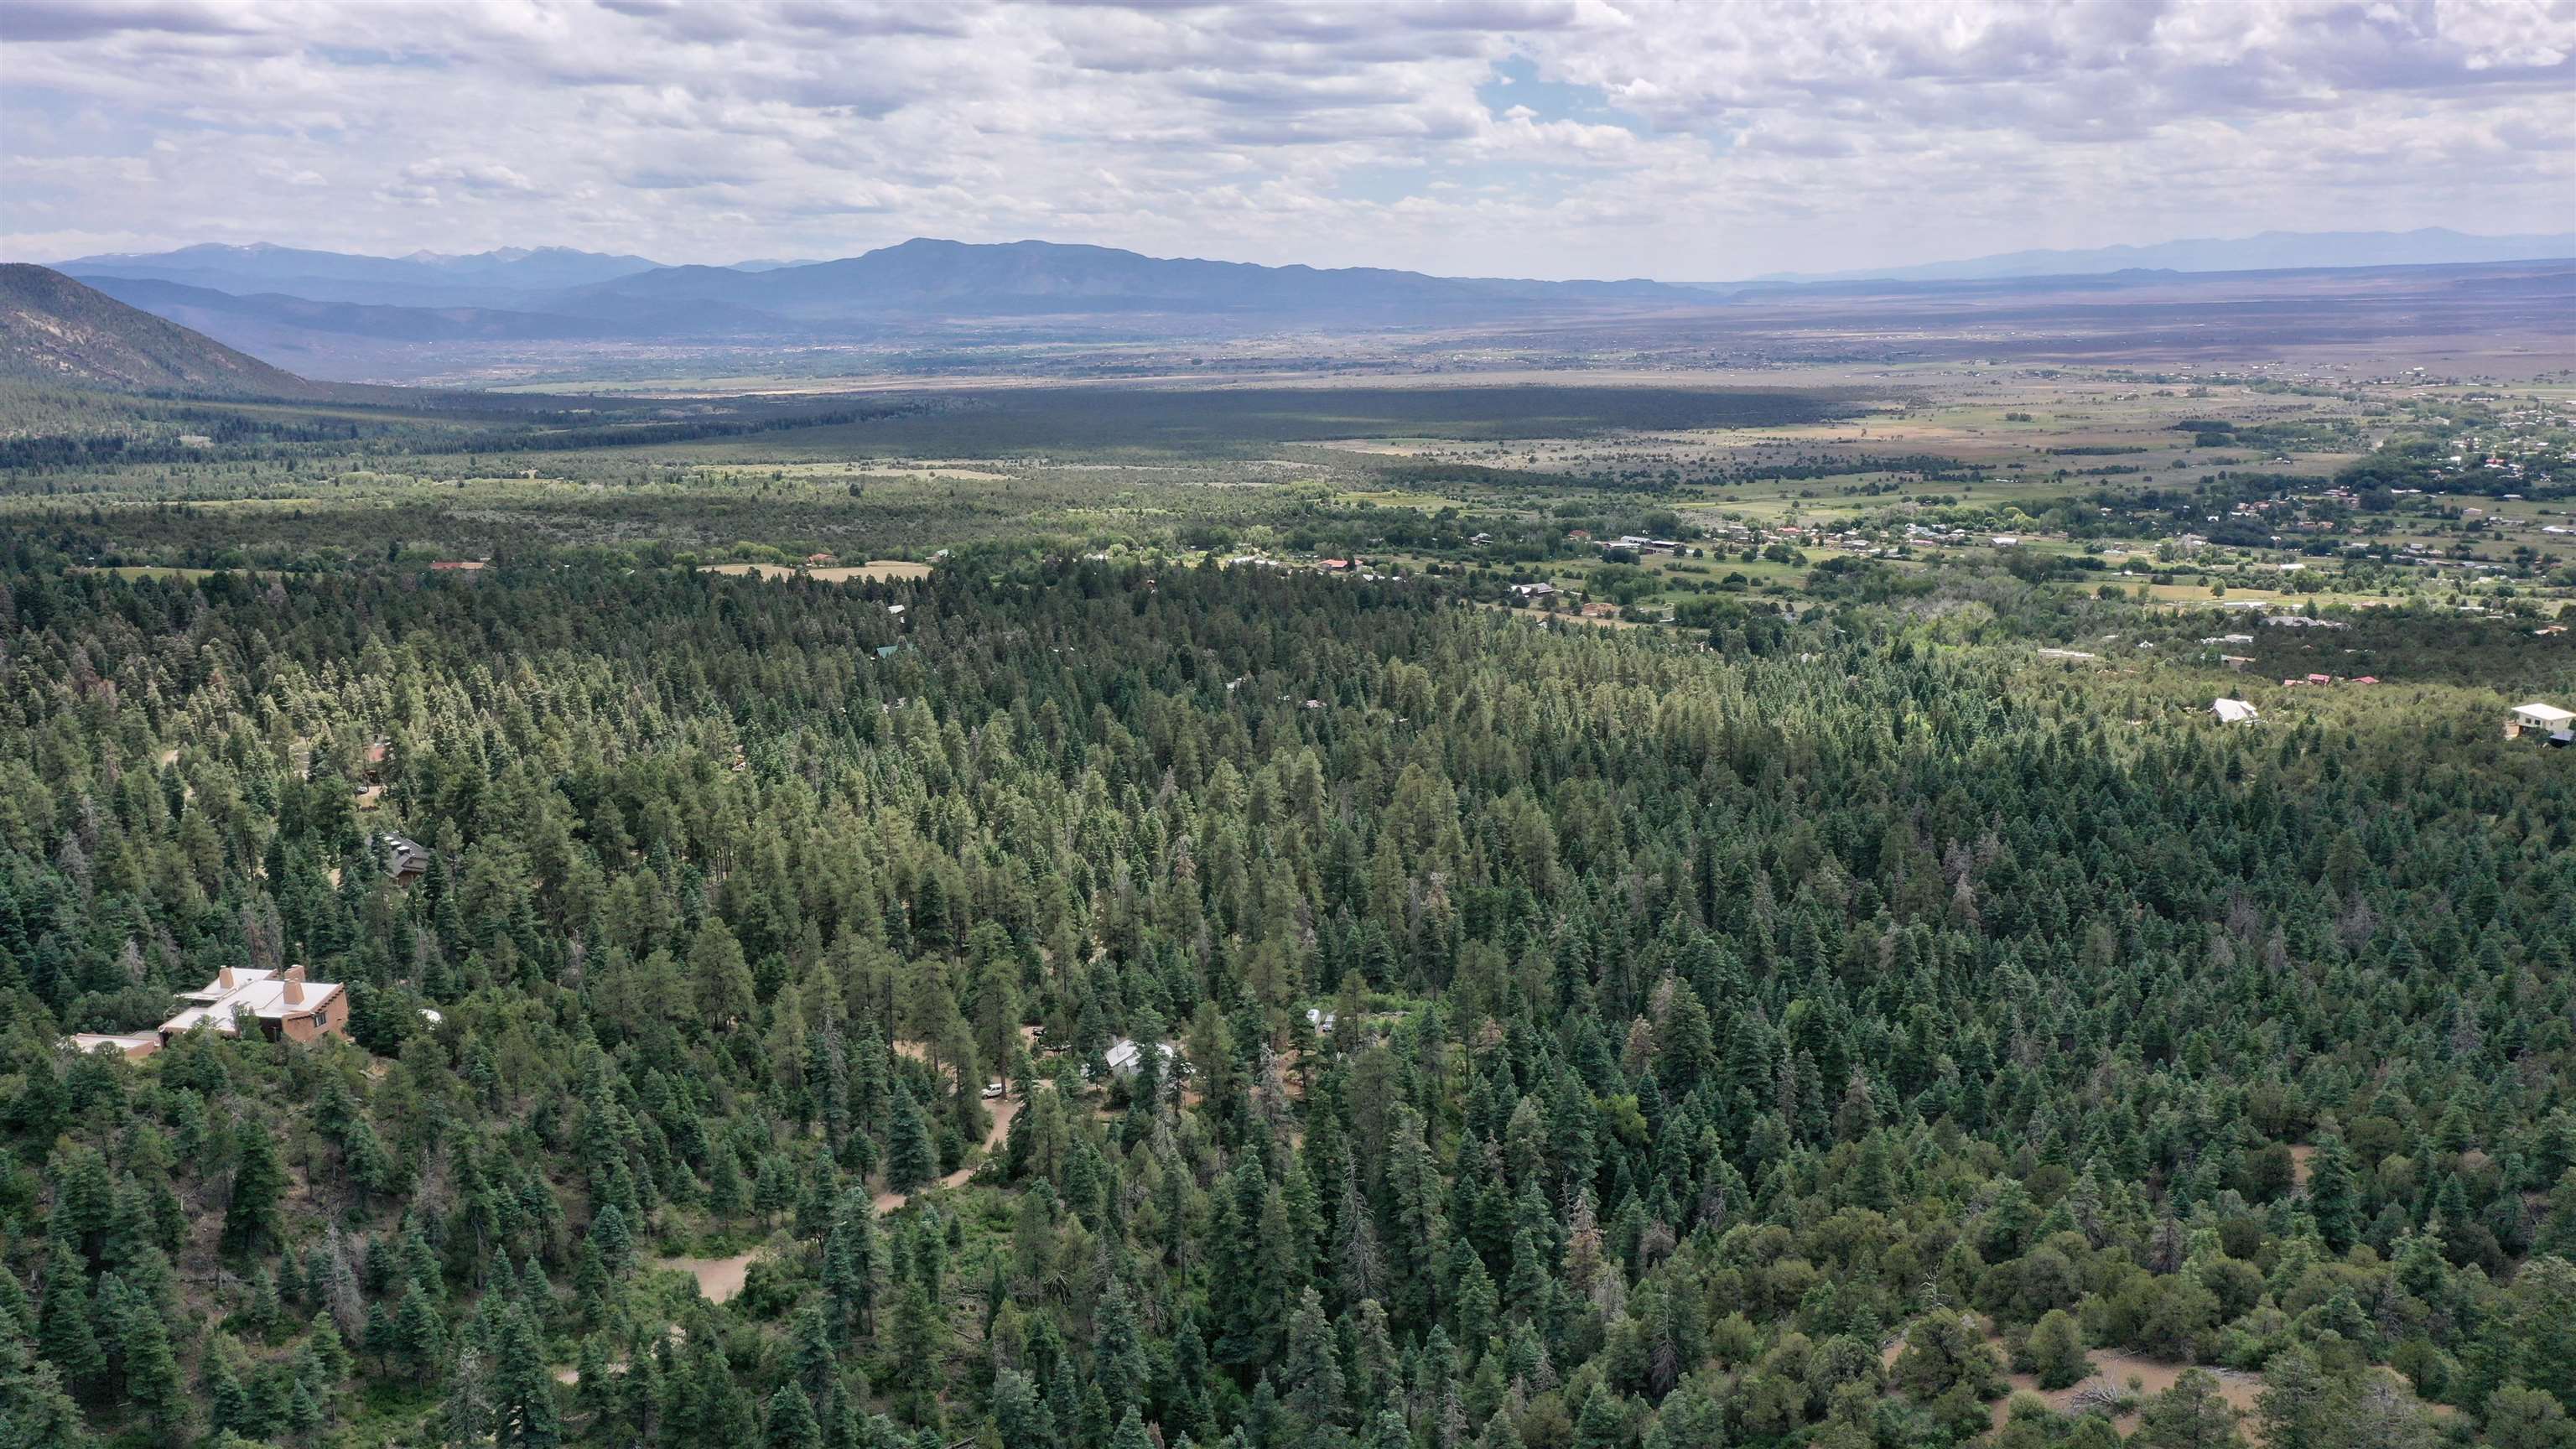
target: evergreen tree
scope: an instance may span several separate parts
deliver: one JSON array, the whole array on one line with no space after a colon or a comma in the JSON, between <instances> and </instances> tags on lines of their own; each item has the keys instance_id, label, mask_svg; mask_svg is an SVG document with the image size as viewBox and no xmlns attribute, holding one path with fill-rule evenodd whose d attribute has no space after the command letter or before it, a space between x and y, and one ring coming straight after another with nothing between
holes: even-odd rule
<instances>
[{"instance_id":1,"label":"evergreen tree","mask_svg":"<svg viewBox=\"0 0 2576 1449\"><path fill-rule=\"evenodd\" d=\"M279 1202L287 1181L268 1130L247 1116L237 1123L233 1133L238 1160L232 1176L223 1227L223 1244L229 1250L250 1254L262 1252L279 1239Z\"/></svg>"}]
</instances>

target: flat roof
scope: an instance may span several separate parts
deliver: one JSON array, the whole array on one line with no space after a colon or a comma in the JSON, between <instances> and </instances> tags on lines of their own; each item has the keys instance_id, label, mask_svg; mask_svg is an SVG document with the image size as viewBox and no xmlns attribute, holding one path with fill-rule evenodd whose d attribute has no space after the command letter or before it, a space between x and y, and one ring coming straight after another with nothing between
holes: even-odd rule
<instances>
[{"instance_id":1,"label":"flat roof","mask_svg":"<svg viewBox=\"0 0 2576 1449\"><path fill-rule=\"evenodd\" d=\"M236 1012L246 1011L261 1020L280 1020L320 1012L342 988L339 983L304 981L302 1000L290 1003L285 997L290 984L280 972L247 969L234 971L235 984L229 991L220 987L221 978L196 992L182 993L180 999L194 1003L161 1024L160 1032L176 1034L205 1023L221 1033L232 1034Z\"/></svg>"}]
</instances>

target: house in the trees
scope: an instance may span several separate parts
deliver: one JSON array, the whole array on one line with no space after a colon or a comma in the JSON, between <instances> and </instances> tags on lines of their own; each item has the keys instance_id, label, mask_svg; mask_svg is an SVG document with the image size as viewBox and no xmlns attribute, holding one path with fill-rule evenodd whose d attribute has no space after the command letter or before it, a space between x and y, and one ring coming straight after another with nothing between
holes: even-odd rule
<instances>
[{"instance_id":1,"label":"house in the trees","mask_svg":"<svg viewBox=\"0 0 2576 1449\"><path fill-rule=\"evenodd\" d=\"M2243 700L2226 698L2212 700L2209 711L2219 723L2238 724L2254 722L2258 719L2258 712L2255 706Z\"/></svg>"},{"instance_id":2,"label":"house in the trees","mask_svg":"<svg viewBox=\"0 0 2576 1449\"><path fill-rule=\"evenodd\" d=\"M348 993L339 983L307 982L302 965L278 971L224 967L206 987L179 996L190 1004L159 1026L159 1037L164 1044L202 1023L223 1034L235 1034L240 1018L254 1019L267 1039L309 1042L327 1035L346 1035Z\"/></svg>"},{"instance_id":3,"label":"house in the trees","mask_svg":"<svg viewBox=\"0 0 2576 1449\"><path fill-rule=\"evenodd\" d=\"M163 1043L157 1031L136 1033L75 1033L64 1039L73 1049L85 1053L113 1049L130 1060L139 1060L155 1053Z\"/></svg>"},{"instance_id":4,"label":"house in the trees","mask_svg":"<svg viewBox=\"0 0 2576 1449\"><path fill-rule=\"evenodd\" d=\"M1113 1074L1123 1079L1133 1079L1141 1068L1144 1046L1130 1038L1119 1038L1104 1052L1104 1059ZM1163 1075L1167 1080L1176 1074L1177 1050L1170 1042L1156 1044L1155 1049L1161 1055Z\"/></svg>"},{"instance_id":5,"label":"house in the trees","mask_svg":"<svg viewBox=\"0 0 2576 1449\"><path fill-rule=\"evenodd\" d=\"M430 864L429 850L404 835L387 832L376 837L388 873L400 884L408 884L425 874Z\"/></svg>"},{"instance_id":6,"label":"house in the trees","mask_svg":"<svg viewBox=\"0 0 2576 1449\"><path fill-rule=\"evenodd\" d=\"M2576 722L2576 712L2539 702L2532 702L2513 707L2509 712L2505 728L2505 738L2515 739L2527 734L2537 734L2545 739L2569 731Z\"/></svg>"}]
</instances>

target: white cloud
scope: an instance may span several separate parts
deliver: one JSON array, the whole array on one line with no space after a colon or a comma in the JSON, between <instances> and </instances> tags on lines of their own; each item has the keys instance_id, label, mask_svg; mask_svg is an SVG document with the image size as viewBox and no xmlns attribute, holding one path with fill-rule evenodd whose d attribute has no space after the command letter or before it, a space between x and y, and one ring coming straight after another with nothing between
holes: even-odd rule
<instances>
[{"instance_id":1,"label":"white cloud","mask_svg":"<svg viewBox=\"0 0 2576 1449\"><path fill-rule=\"evenodd\" d=\"M682 260L846 254L915 234L1092 241L1162 252L1479 273L1699 277L2283 227L2544 230L2576 225L2576 4L2568 0L1797 0L1346 0L1081 3L768 0L19 0L0 14L10 51L10 125L0 140L10 256L58 256L66 238L115 237L130 246L255 239L386 252L554 242ZM1499 111L1488 103L1500 62L1535 66Z\"/></svg>"}]
</instances>

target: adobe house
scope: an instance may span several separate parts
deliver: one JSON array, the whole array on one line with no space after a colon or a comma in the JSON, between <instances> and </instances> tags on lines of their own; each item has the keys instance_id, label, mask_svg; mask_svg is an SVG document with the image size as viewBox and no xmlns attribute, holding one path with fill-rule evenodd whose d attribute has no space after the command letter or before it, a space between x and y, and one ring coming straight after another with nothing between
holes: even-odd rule
<instances>
[{"instance_id":1,"label":"adobe house","mask_svg":"<svg viewBox=\"0 0 2576 1449\"><path fill-rule=\"evenodd\" d=\"M349 995L339 983L307 982L303 966L296 965L279 972L225 967L204 989L180 994L180 1000L191 1003L158 1028L163 1044L202 1023L221 1033L234 1034L241 1014L254 1018L267 1039L309 1042L326 1035L345 1036Z\"/></svg>"},{"instance_id":2,"label":"adobe house","mask_svg":"<svg viewBox=\"0 0 2576 1449\"><path fill-rule=\"evenodd\" d=\"M84 1053L103 1050L114 1050L129 1060L139 1060L152 1055L162 1046L162 1040L156 1032L137 1033L74 1033L64 1039L73 1049Z\"/></svg>"}]
</instances>

